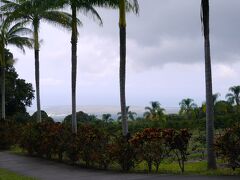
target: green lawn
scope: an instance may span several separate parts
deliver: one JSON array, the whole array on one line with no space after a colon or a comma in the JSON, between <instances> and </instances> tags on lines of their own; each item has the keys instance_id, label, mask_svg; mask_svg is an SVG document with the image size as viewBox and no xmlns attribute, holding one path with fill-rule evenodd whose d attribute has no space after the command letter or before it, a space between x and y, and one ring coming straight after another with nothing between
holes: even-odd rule
<instances>
[{"instance_id":1,"label":"green lawn","mask_svg":"<svg viewBox=\"0 0 240 180\"><path fill-rule=\"evenodd\" d=\"M216 170L210 170L212 171L207 170L207 165L206 161L202 161L198 162L187 162L185 165L185 170L184 174L187 175L211 175L215 176L226 175L240 175L240 168L239 168L234 171L230 168L224 168L220 167ZM177 162L165 162L160 165L158 173L165 174L181 174L181 172ZM136 171L142 172L143 171L147 171L147 164L145 163L141 163L136 167ZM153 169L153 173L155 170L156 169Z\"/></svg>"},{"instance_id":2,"label":"green lawn","mask_svg":"<svg viewBox=\"0 0 240 180\"><path fill-rule=\"evenodd\" d=\"M3 169L0 169L0 180L37 180L36 178L32 178L20 175L16 173L11 172Z\"/></svg>"}]
</instances>

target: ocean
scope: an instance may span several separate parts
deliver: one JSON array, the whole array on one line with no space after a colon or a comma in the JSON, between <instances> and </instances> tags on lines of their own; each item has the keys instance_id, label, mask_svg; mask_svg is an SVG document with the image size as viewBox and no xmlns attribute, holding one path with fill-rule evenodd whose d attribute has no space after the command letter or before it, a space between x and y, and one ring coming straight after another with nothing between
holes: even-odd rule
<instances>
[{"instance_id":1,"label":"ocean","mask_svg":"<svg viewBox=\"0 0 240 180\"><path fill-rule=\"evenodd\" d=\"M80 111L82 111L90 115L94 115L101 119L102 115L103 114L107 114L107 113L111 114L113 119L117 119L118 115L116 114L121 111L119 106L77 106L77 112ZM64 106L54 106L44 107L41 109L45 111L46 113L47 111L48 116L52 117L55 121L61 122L67 115L71 114L71 106L66 105ZM143 106L131 106L130 109L130 111L137 113L138 118L139 117L142 117L145 110ZM164 113L169 114L174 114L178 112L179 110L179 108L175 107L165 107L163 108L167 111ZM30 109L29 112L31 114L36 110Z\"/></svg>"}]
</instances>

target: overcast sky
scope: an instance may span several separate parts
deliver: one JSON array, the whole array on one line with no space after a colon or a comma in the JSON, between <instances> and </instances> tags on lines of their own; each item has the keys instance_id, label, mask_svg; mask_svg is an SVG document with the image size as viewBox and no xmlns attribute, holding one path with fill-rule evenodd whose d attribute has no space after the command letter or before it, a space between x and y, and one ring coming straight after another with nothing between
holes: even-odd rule
<instances>
[{"instance_id":1,"label":"overcast sky","mask_svg":"<svg viewBox=\"0 0 240 180\"><path fill-rule=\"evenodd\" d=\"M126 84L127 104L133 106L143 106L148 105L150 101L158 101L165 107L177 107L182 98L193 98L199 106L205 99L205 85L203 39L201 31L200 14L200 0L139 0L140 8L139 16L128 14L127 19L127 80ZM118 80L119 56L119 44L118 11L100 9L99 12L104 22L103 28L99 26L91 20L80 15L79 17L85 25L79 29L78 56L77 99L77 105L119 105L119 84ZM211 0L210 14L211 22L211 40L213 72L213 91L221 93L221 99L224 99L229 87L235 85L240 85L240 18L240 0ZM71 56L70 33L64 29L41 23L40 37L43 41L40 51L40 64L41 104L45 107L71 104ZM32 50L28 50L24 56L19 50L11 48L18 60L16 64L17 71L21 77L34 84L34 55ZM37 107L34 101L33 108Z\"/></svg>"}]
</instances>

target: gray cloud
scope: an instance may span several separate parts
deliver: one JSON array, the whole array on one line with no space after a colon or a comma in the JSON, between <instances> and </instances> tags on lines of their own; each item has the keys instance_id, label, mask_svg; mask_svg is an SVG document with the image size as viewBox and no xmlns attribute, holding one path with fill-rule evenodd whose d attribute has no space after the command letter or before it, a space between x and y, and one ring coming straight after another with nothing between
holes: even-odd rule
<instances>
[{"instance_id":1,"label":"gray cloud","mask_svg":"<svg viewBox=\"0 0 240 180\"><path fill-rule=\"evenodd\" d=\"M200 13L200 1L196 0L187 0L183 1L175 0L162 1L150 0L139 0L140 6L140 15L136 16L129 13L128 17L127 36L130 41L128 48L129 55L131 59L137 65L149 67L156 66L162 67L164 64L173 62L186 63L194 63L203 61L203 39L201 30ZM239 9L240 5L240 1L236 0L213 0L211 3L211 31L212 53L213 63L233 63L240 60L240 36L238 36L240 28L240 23L239 19L240 15ZM105 36L118 37L117 21L118 12L102 10L100 12L102 15L105 22L104 27L100 30L99 34L103 33ZM88 28L95 32L96 32L95 25L92 25ZM87 27L85 31L89 32ZM131 43L135 44L133 48ZM171 48L168 43L172 44Z\"/></svg>"},{"instance_id":2,"label":"gray cloud","mask_svg":"<svg viewBox=\"0 0 240 180\"><path fill-rule=\"evenodd\" d=\"M164 106L178 106L178 102L183 98L188 96L194 98L200 103L204 100L204 69L203 38L201 33L200 12L200 0L139 0L140 6L140 15L136 16L128 13L127 26L127 92L129 105L145 105L152 100L159 100ZM83 105L89 104L118 105L119 101L118 79L119 45L118 12L112 10L100 9L99 12L102 17L104 22L104 26L100 28L97 24L84 17L79 16L85 25L79 29L78 56L78 104ZM214 91L222 93L223 97L229 86L239 84L239 75L240 45L240 21L239 0L211 0L211 37L213 68ZM71 56L70 33L66 31L60 31L56 28L42 23L40 37L45 41L40 51L41 89L43 104L48 105L71 104L70 94L71 84ZM16 56L19 60L16 65L20 76L34 83L34 66L33 51L27 51L26 57L14 50Z\"/></svg>"}]
</instances>

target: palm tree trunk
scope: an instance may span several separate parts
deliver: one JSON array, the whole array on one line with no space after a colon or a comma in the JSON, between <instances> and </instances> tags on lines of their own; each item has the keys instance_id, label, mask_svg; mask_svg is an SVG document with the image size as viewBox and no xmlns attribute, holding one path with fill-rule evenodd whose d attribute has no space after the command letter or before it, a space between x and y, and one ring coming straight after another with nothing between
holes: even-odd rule
<instances>
[{"instance_id":1,"label":"palm tree trunk","mask_svg":"<svg viewBox=\"0 0 240 180\"><path fill-rule=\"evenodd\" d=\"M236 101L236 103L237 107L238 107L240 103L239 102L239 96L237 96Z\"/></svg>"},{"instance_id":2,"label":"palm tree trunk","mask_svg":"<svg viewBox=\"0 0 240 180\"><path fill-rule=\"evenodd\" d=\"M3 65L0 69L1 75L1 119L4 120L5 120L6 116L5 107L5 68Z\"/></svg>"},{"instance_id":3,"label":"palm tree trunk","mask_svg":"<svg viewBox=\"0 0 240 180\"><path fill-rule=\"evenodd\" d=\"M38 35L39 25L39 19L37 18L33 20L34 36L34 46L35 62L35 77L36 89L37 111L37 121L39 122L43 121L41 119L41 113L40 96L40 88L39 84L40 79L39 56L39 39Z\"/></svg>"},{"instance_id":4,"label":"palm tree trunk","mask_svg":"<svg viewBox=\"0 0 240 180\"><path fill-rule=\"evenodd\" d=\"M125 90L126 72L126 19L125 4L125 0L120 0L119 9L119 18L120 36L120 70L119 74L120 80L120 99L121 107L122 125L122 132L124 136L127 136L128 132L127 114L126 111L126 99Z\"/></svg>"},{"instance_id":5,"label":"palm tree trunk","mask_svg":"<svg viewBox=\"0 0 240 180\"><path fill-rule=\"evenodd\" d=\"M208 165L208 169L216 169L216 156L214 150L214 116L213 101L212 86L212 82L211 61L210 47L209 26L209 0L202 0L202 8L204 28L204 40L205 60L205 71L206 91L206 124L207 140L206 138L207 144Z\"/></svg>"},{"instance_id":6,"label":"palm tree trunk","mask_svg":"<svg viewBox=\"0 0 240 180\"><path fill-rule=\"evenodd\" d=\"M5 107L5 64L6 66L5 60L5 56L4 51L5 53L5 48L3 44L1 47L1 49L2 53L0 54L2 55L1 60L3 62L0 62L1 63L0 65L1 65L0 69L1 75L1 82L0 80L1 84L1 119L4 120L5 120L6 116Z\"/></svg>"},{"instance_id":7,"label":"palm tree trunk","mask_svg":"<svg viewBox=\"0 0 240 180\"><path fill-rule=\"evenodd\" d=\"M76 86L77 68L77 26L76 7L73 3L71 7L72 11L72 35L71 39L72 49L72 132L76 134L77 134L77 127L76 110Z\"/></svg>"}]
</instances>

